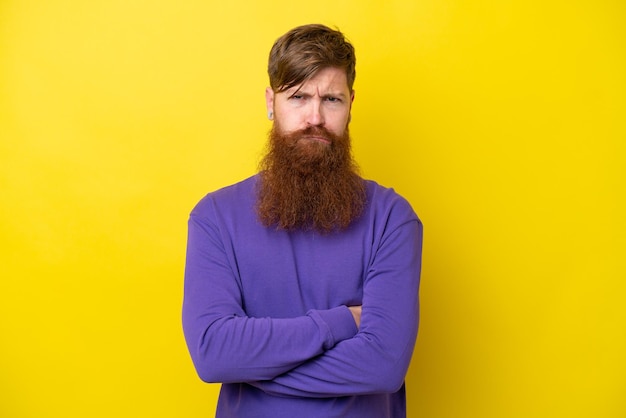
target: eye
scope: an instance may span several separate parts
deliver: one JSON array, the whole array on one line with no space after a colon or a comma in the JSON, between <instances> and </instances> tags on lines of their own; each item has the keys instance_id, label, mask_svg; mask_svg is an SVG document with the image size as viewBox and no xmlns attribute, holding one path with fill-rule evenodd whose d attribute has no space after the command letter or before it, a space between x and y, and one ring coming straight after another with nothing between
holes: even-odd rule
<instances>
[{"instance_id":1,"label":"eye","mask_svg":"<svg viewBox=\"0 0 626 418\"><path fill-rule=\"evenodd\" d=\"M290 99L300 100L304 98L303 97L302 95L295 94L291 96Z\"/></svg>"},{"instance_id":2,"label":"eye","mask_svg":"<svg viewBox=\"0 0 626 418\"><path fill-rule=\"evenodd\" d=\"M332 102L339 102L340 100L339 98L331 96L330 96L326 98L327 101Z\"/></svg>"}]
</instances>

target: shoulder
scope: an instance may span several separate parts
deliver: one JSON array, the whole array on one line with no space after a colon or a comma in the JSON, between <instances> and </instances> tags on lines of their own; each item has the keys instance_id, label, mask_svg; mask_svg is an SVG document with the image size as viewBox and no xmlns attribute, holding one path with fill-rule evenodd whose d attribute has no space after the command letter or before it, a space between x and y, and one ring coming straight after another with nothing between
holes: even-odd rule
<instances>
[{"instance_id":1,"label":"shoulder","mask_svg":"<svg viewBox=\"0 0 626 418\"><path fill-rule=\"evenodd\" d=\"M237 210L248 206L254 202L255 191L257 179L257 174L234 184L218 189L207 194L197 203L191 212L192 215L199 216L205 216L216 212Z\"/></svg>"},{"instance_id":2,"label":"shoulder","mask_svg":"<svg viewBox=\"0 0 626 418\"><path fill-rule=\"evenodd\" d=\"M398 193L392 188L383 186L372 180L365 180L368 202L368 209L371 215L377 217L393 218L401 222L406 221L420 221L408 200Z\"/></svg>"}]
</instances>

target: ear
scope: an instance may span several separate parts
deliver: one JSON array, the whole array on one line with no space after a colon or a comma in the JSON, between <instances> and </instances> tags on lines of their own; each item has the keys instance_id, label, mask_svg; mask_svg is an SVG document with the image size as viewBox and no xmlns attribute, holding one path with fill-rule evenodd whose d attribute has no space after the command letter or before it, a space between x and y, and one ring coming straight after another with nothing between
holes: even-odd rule
<instances>
[{"instance_id":1,"label":"ear","mask_svg":"<svg viewBox=\"0 0 626 418\"><path fill-rule=\"evenodd\" d=\"M273 114L274 110L274 92L271 87L267 87L265 91L266 107L268 114L268 115Z\"/></svg>"},{"instance_id":2,"label":"ear","mask_svg":"<svg viewBox=\"0 0 626 418\"><path fill-rule=\"evenodd\" d=\"M350 123L351 119L351 108L354 101L355 95L355 90L352 90L350 97L350 110L348 118L348 123Z\"/></svg>"},{"instance_id":3,"label":"ear","mask_svg":"<svg viewBox=\"0 0 626 418\"><path fill-rule=\"evenodd\" d=\"M349 108L351 112L352 105L354 101L355 97L355 90L352 90L350 94L350 99Z\"/></svg>"}]
</instances>

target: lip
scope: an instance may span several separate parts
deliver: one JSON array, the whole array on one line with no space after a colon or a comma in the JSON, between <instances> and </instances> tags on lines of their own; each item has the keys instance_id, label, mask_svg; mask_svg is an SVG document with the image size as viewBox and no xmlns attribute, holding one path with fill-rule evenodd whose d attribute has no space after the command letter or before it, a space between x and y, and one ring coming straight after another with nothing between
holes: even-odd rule
<instances>
[{"instance_id":1,"label":"lip","mask_svg":"<svg viewBox=\"0 0 626 418\"><path fill-rule=\"evenodd\" d=\"M305 140L310 140L320 142L327 144L330 144L330 142L327 138L320 136L306 136L301 138Z\"/></svg>"}]
</instances>

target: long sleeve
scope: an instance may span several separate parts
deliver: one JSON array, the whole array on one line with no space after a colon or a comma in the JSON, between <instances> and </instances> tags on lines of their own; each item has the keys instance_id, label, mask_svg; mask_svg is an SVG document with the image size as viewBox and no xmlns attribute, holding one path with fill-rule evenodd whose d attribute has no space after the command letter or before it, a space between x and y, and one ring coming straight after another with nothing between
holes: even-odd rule
<instances>
[{"instance_id":1,"label":"long sleeve","mask_svg":"<svg viewBox=\"0 0 626 418\"><path fill-rule=\"evenodd\" d=\"M417 334L419 318L419 300L418 295L421 264L422 240L422 223L416 218L387 231L377 250L364 280L361 328L356 336L342 342L320 355L271 380L252 382L252 386L274 395L304 397L330 397L378 393L393 393L401 387L411 358Z\"/></svg>"},{"instance_id":2,"label":"long sleeve","mask_svg":"<svg viewBox=\"0 0 626 418\"><path fill-rule=\"evenodd\" d=\"M210 216L192 214L189 221L183 309L183 329L192 360L200 377L207 382L245 382L272 379L317 356L330 349L340 341L354 336L357 331L351 314L346 306L318 310L312 309L303 315L291 318L249 317L246 312L242 295L242 285L234 268L236 264L226 247L225 233L212 218L217 216L209 199L205 205Z\"/></svg>"}]
</instances>

